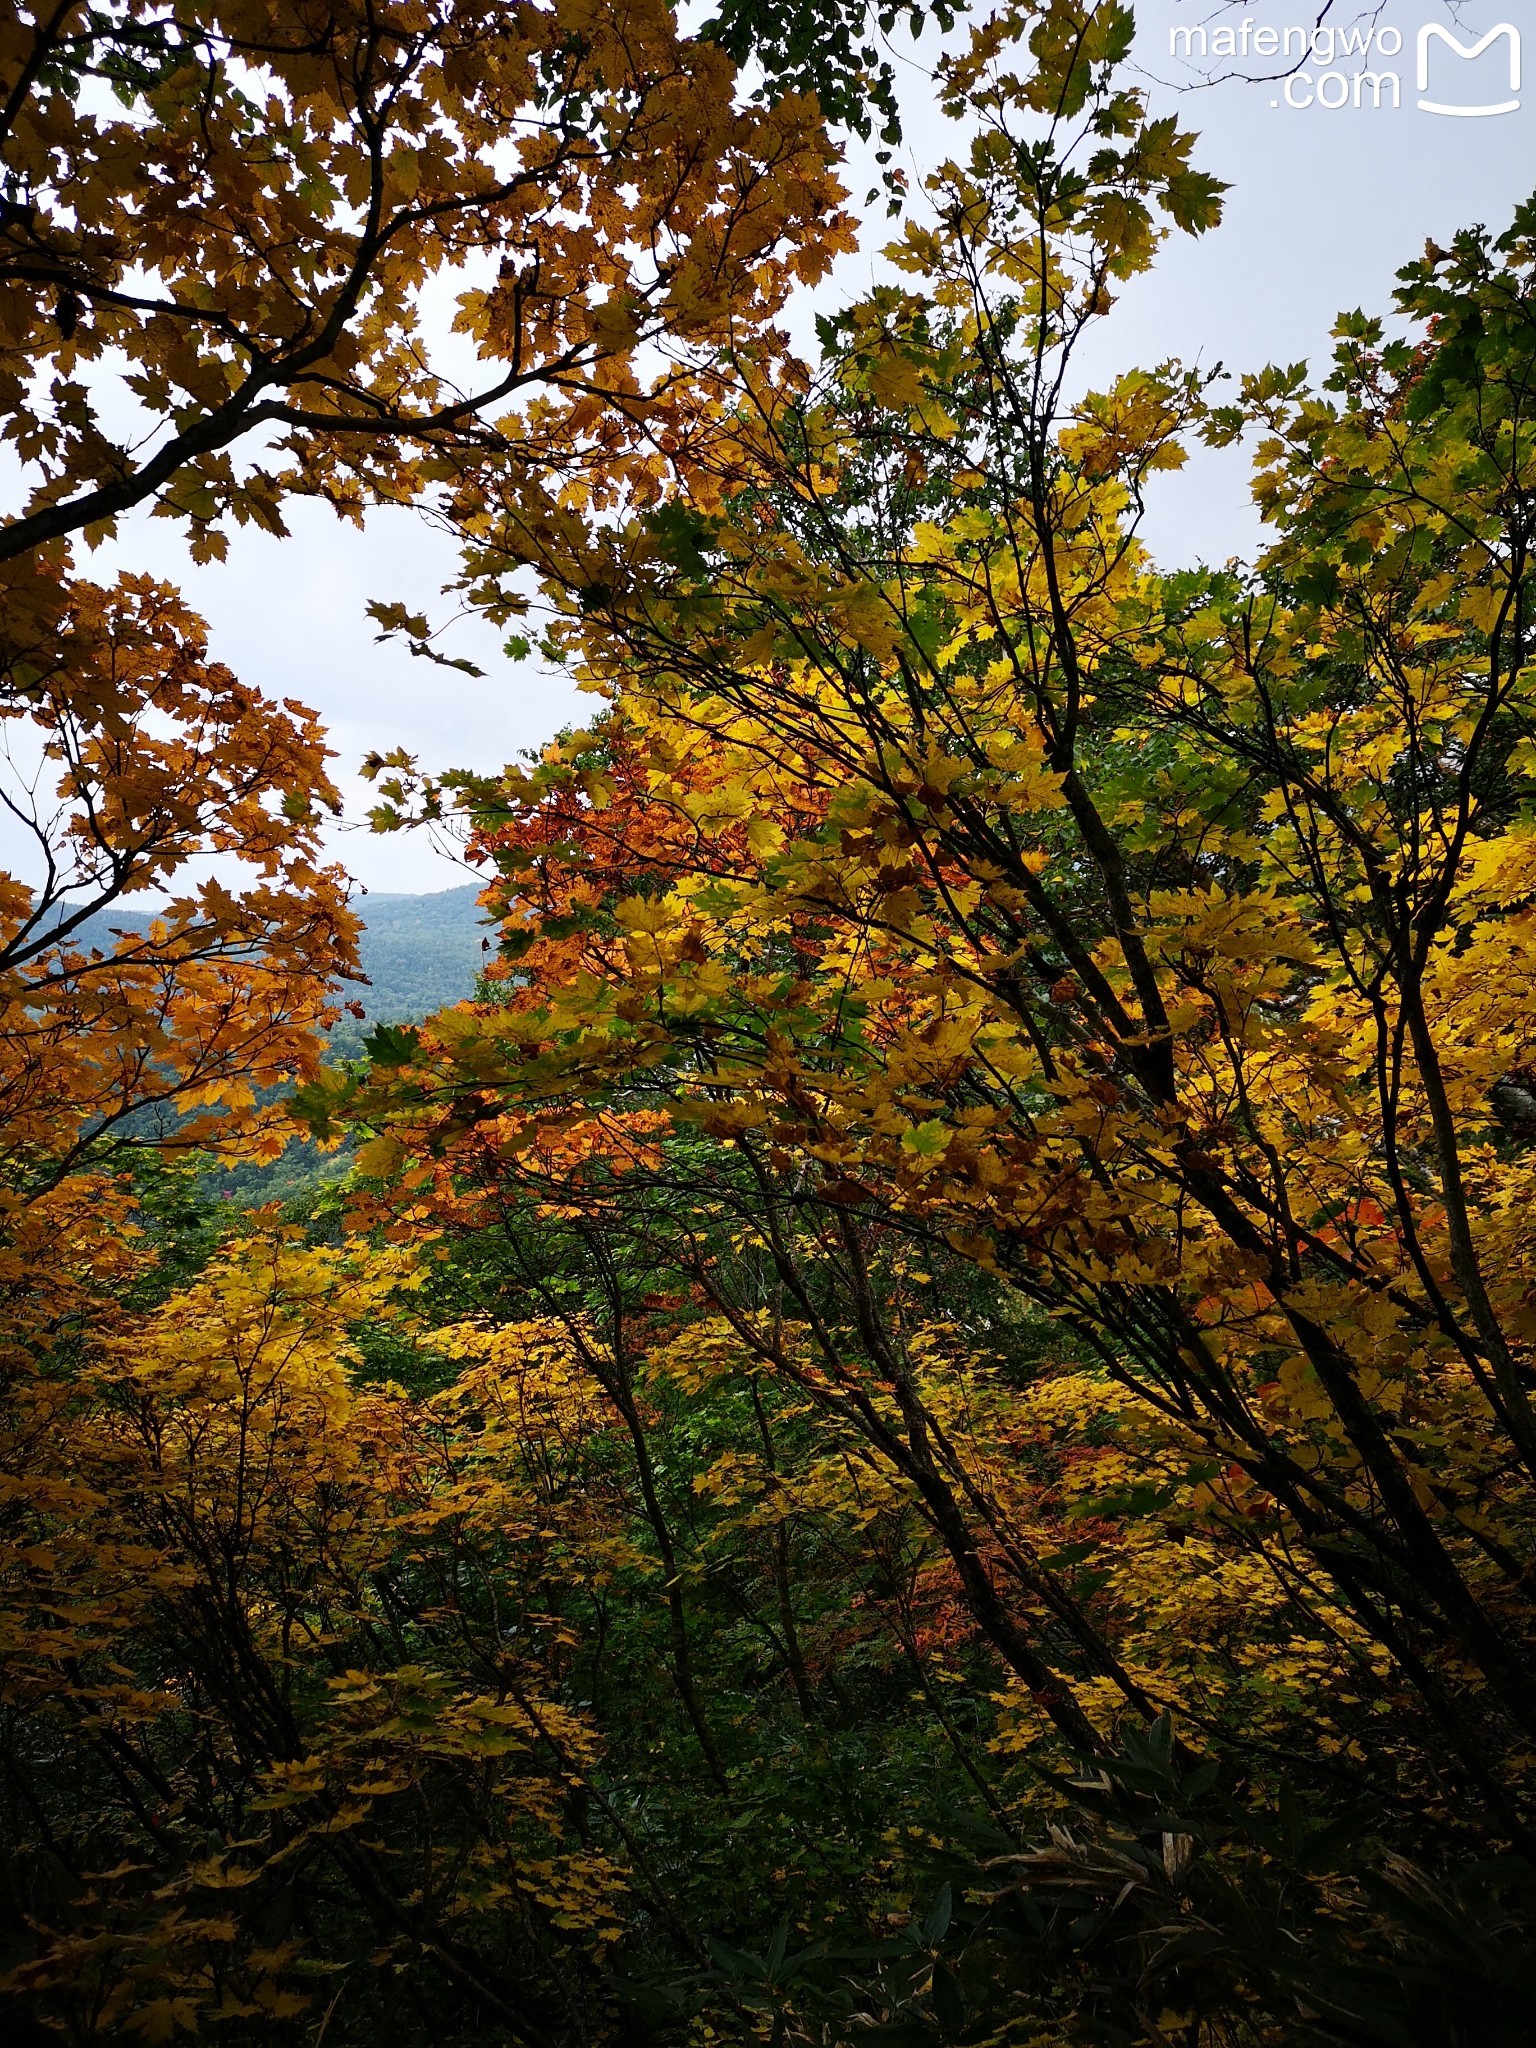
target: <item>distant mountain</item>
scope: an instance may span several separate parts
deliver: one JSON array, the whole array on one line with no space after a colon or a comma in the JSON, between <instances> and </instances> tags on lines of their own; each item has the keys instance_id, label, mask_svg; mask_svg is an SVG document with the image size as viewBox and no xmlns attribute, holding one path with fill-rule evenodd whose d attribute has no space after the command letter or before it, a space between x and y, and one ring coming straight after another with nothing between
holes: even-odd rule
<instances>
[{"instance_id":1,"label":"distant mountain","mask_svg":"<svg viewBox=\"0 0 1536 2048\"><path fill-rule=\"evenodd\" d=\"M362 1042L376 1024L407 1024L475 994L475 979L494 952L496 937L475 906L479 882L458 889L440 889L431 895L394 895L387 890L353 899L363 929L358 951L368 985L347 980L337 986L338 1000L361 1003L365 1022L343 1015L327 1034L326 1059L337 1062L368 1057ZM271 1165L225 1163L204 1181L207 1195L247 1206L304 1199L350 1172L352 1144L327 1154L305 1141L296 1141ZM74 943L114 950L113 932L140 932L155 918L153 909L120 909L115 904L86 921L74 935Z\"/></svg>"},{"instance_id":2,"label":"distant mountain","mask_svg":"<svg viewBox=\"0 0 1536 2048\"><path fill-rule=\"evenodd\" d=\"M479 885L473 884L429 894L373 892L357 898L353 906L364 921L359 957L369 985L347 984L339 988L340 997L361 1002L369 1025L412 1021L471 996L477 977L494 949L494 933L475 904ZM75 935L75 942L111 951L113 930L142 930L152 921L153 910L114 906L89 919ZM336 1037L350 1039L362 1034L338 1025Z\"/></svg>"},{"instance_id":3,"label":"distant mountain","mask_svg":"<svg viewBox=\"0 0 1536 2048\"><path fill-rule=\"evenodd\" d=\"M410 1021L471 996L476 979L495 948L494 928L484 922L476 903L479 884L428 894L369 893L353 905L365 922L359 955L371 986L348 988L342 992L361 1001L370 1024ZM490 950L482 945L490 937Z\"/></svg>"},{"instance_id":4,"label":"distant mountain","mask_svg":"<svg viewBox=\"0 0 1536 2048\"><path fill-rule=\"evenodd\" d=\"M366 1013L363 1023L344 1013L328 1034L326 1060L336 1063L365 1057L364 1040L374 1025L411 1022L471 996L478 976L495 951L494 928L484 923L476 904L478 883L429 894L378 892L357 897L353 906L365 922L358 952L369 984L338 984L338 1000L358 1000ZM308 1140L292 1142L280 1160L268 1165L224 1163L202 1183L208 1196L246 1206L306 1199L350 1171L352 1144L324 1155ZM112 907L80 926L73 942L112 951L114 930L141 930L152 921L152 910Z\"/></svg>"}]
</instances>

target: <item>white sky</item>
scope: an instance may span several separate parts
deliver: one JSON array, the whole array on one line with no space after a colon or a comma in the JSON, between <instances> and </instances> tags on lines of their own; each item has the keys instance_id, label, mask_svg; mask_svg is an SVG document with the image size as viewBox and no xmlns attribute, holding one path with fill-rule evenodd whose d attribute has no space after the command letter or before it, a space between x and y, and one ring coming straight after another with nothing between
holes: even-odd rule
<instances>
[{"instance_id":1,"label":"white sky","mask_svg":"<svg viewBox=\"0 0 1536 2048\"><path fill-rule=\"evenodd\" d=\"M1131 286L1098 341L1103 373L1173 355L1235 370L1326 355L1328 326L1343 306L1386 311L1393 272L1423 247L1476 219L1499 227L1536 184L1536 11L1527 0L1470 0L1454 9L1464 43L1504 20L1525 29L1525 85L1517 112L1489 118L1450 118L1418 111L1414 53L1419 25L1451 19L1446 0L1336 0L1330 22L1398 30L1403 52L1363 61L1401 77L1401 107L1288 108L1278 84L1229 79L1201 87L1169 52L1172 27L1251 20L1278 29L1315 20L1318 8L1288 0L1140 0L1137 54L1163 107L1176 105L1204 137L1197 160L1230 183L1225 222L1213 235L1169 246L1156 274ZM213 653L257 687L316 706L329 726L349 804L359 817L368 799L354 769L366 750L403 745L429 766L493 768L582 713L583 701L564 678L505 661L496 636L471 620L455 630L449 652L468 654L489 672L480 682L375 644L365 601L390 597L441 617L440 588L455 572L451 547L407 512L375 513L361 535L317 504L290 505L291 540L236 533L224 566L192 566L168 522L138 518L88 565L93 575L133 565L175 579L211 624ZM1241 455L1202 456L1179 476L1160 481L1151 535L1163 560L1219 559L1250 549L1256 536ZM336 854L371 889L430 890L456 886L466 875L418 834L380 838L354 827L337 834ZM1429 96L1465 105L1508 99L1508 47L1501 41L1473 63L1435 46ZM906 163L913 182L955 143L935 111L926 70L898 43L908 127ZM871 278L888 225L875 217L859 254L817 296L822 305L854 297ZM1362 59L1334 59L1347 84ZM857 166L848 181L860 193L873 181ZM793 323L808 333L810 306Z\"/></svg>"}]
</instances>

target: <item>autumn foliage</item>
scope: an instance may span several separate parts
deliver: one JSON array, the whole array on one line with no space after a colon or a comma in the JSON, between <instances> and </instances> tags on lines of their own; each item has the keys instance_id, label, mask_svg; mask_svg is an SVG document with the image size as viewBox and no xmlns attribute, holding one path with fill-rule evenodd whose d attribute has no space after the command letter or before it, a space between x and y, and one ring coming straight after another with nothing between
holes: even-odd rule
<instances>
[{"instance_id":1,"label":"autumn foliage","mask_svg":"<svg viewBox=\"0 0 1536 2048\"><path fill-rule=\"evenodd\" d=\"M535 492L547 471L591 459L595 433L606 459L690 415L689 349L731 332L744 339L779 305L791 275L813 277L844 236L828 145L805 99L756 110L738 104L730 61L715 44L681 35L667 6L422 4L212 4L188 12L142 0L97 9L48 4L17 13L1 33L7 195L0 221L0 266L8 309L0 352L8 440L28 469L33 493L0 544L7 559L74 532L102 530L141 503L189 525L197 551L221 554L228 519L282 533L281 502L291 491L319 492L351 517L373 498L410 499L454 476L463 450L496 450ZM137 367L112 404L136 410L154 438L135 456L93 370L117 350ZM460 285L449 323L470 345L455 352L428 300L437 279ZM645 379L634 361L645 342L676 358Z\"/></svg>"},{"instance_id":2,"label":"autumn foliage","mask_svg":"<svg viewBox=\"0 0 1536 2048\"><path fill-rule=\"evenodd\" d=\"M382 402L363 354L301 420L290 488L428 491L462 535L469 600L504 622L541 594L543 643L593 690L588 723L506 771L431 775L381 751L377 824L458 823L502 936L475 1002L370 1036L366 1063L324 1065L303 1035L351 926L313 859L311 811L269 791L325 792L319 735L209 668L194 625L147 584L56 600L46 626L115 706L151 706L214 740L183 752L146 722L130 775L79 685L28 684L66 751L74 845L176 868L218 832L260 872L247 897L188 893L150 945L176 958L173 1032L127 939L105 964L50 941L61 1099L88 1135L60 1141L17 1028L17 1213L92 1204L134 1105L175 1101L183 1150L230 1118L259 1147L275 1114L355 1150L346 1195L236 1221L149 1177L109 1182L132 1241L87 1236L97 1289L16 1328L5 1468L6 1791L16 1849L14 1999L64 2037L726 2042L1454 2047L1527 2039L1532 2021L1536 1321L1532 1317L1531 519L1536 221L1469 231L1402 270L1394 322L1346 315L1325 381L1267 369L1231 391L1170 364L1080 394L1080 349L1169 234L1204 232L1221 206L1187 131L1146 111L1122 7L1038 0L977 24L939 74L968 138L889 253L895 279L823 324L821 360L805 365L762 329L824 230L819 142L764 218L801 255L677 324L696 365L637 407L628 327L585 316L590 385L531 401L516 432ZM1268 541L1253 564L1168 569L1141 538L1146 494L1200 442L1249 441ZM131 1088L100 1051L99 988L144 1040ZM785 178L786 103L741 117ZM593 216L627 252L643 180ZM286 1108L238 1086L295 1076ZM220 1010L237 946L250 999ZM208 752L224 779L175 794Z\"/></svg>"}]
</instances>

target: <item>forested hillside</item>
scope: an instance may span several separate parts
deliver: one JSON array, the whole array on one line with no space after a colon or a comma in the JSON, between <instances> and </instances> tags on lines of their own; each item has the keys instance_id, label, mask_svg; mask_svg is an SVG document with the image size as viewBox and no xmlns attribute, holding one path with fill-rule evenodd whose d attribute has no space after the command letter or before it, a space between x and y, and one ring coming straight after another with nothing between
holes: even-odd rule
<instances>
[{"instance_id":1,"label":"forested hillside","mask_svg":"<svg viewBox=\"0 0 1536 2048\"><path fill-rule=\"evenodd\" d=\"M477 909L478 883L422 895L371 891L355 904L362 923L358 957L368 985L343 992L360 998L369 1023L393 1023L420 1018L469 997L496 946L497 934Z\"/></svg>"},{"instance_id":2,"label":"forested hillside","mask_svg":"<svg viewBox=\"0 0 1536 2048\"><path fill-rule=\"evenodd\" d=\"M1321 369L1104 365L1128 286L1223 209L1189 123L1154 111L1120 0L1023 0L1002 9L731 4L705 22L656 0L104 0L0 14L0 404L23 495L0 531L0 703L42 884L0 882L0 2025L26 2044L356 2048L1525 2048L1536 2016L1536 209L1404 252L1393 302L1340 317ZM140 507L175 522L197 564L310 495L348 518L413 504L462 554L445 600L585 686L590 717L505 766L422 764L381 735L372 828L455 832L485 892L360 898L326 848L339 797L319 717L220 666L187 599L146 575L93 580L90 549ZM1251 559L1157 559L1144 537L1147 496L1199 448L1244 450L1265 532ZM949 156L905 193L888 35L931 30ZM893 239L863 295L827 282L856 229L840 148L873 143ZM372 613L434 675L441 621L381 600Z\"/></svg>"},{"instance_id":3,"label":"forested hillside","mask_svg":"<svg viewBox=\"0 0 1536 2048\"><path fill-rule=\"evenodd\" d=\"M337 982L337 998L362 1004L368 1024L415 1020L470 996L487 963L486 939L496 940L476 907L477 883L424 894L370 892L353 900L359 921L358 962L363 980ZM134 908L132 902L92 912L74 931L76 944L113 952L117 932L144 933L153 920L153 911ZM332 1035L344 1034L349 1044L360 1044L363 1030L347 1031L348 1018L339 1023Z\"/></svg>"},{"instance_id":4,"label":"forested hillside","mask_svg":"<svg viewBox=\"0 0 1536 2048\"><path fill-rule=\"evenodd\" d=\"M376 1026L414 1022L471 996L495 946L495 933L477 908L478 884L422 894L371 892L353 899L353 910L361 921L357 939L357 975L331 984L334 1019L324 1028L323 1055L329 1064L365 1058L365 1040ZM209 1158L201 1185L207 1198L250 1205L302 1199L326 1184L337 1185L351 1170L352 1146L326 1153L304 1138L295 1136L276 1159ZM147 934L155 915L130 904L95 911L74 929L75 945L112 954L123 938ZM171 1133L181 1120L176 1104L167 1104L137 1118L135 1132ZM282 1100L287 1090L280 1084L271 1091L272 1100Z\"/></svg>"}]
</instances>

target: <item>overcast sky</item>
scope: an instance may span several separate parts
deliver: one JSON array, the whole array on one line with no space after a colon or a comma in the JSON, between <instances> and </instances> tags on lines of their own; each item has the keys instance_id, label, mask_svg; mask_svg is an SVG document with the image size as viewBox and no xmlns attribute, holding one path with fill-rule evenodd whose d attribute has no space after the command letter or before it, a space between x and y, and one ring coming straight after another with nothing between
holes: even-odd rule
<instances>
[{"instance_id":1,"label":"overcast sky","mask_svg":"<svg viewBox=\"0 0 1536 2048\"><path fill-rule=\"evenodd\" d=\"M1286 91L1282 57L1264 58L1261 31L1312 26L1322 1L1140 0L1137 56L1161 105L1178 107L1203 138L1198 160L1230 184L1225 221L1215 233L1168 248L1156 274L1131 286L1099 342L1104 372L1169 356L1245 370L1269 361L1323 360L1334 313L1358 305L1386 312L1394 273L1431 236L1443 240L1472 220L1501 225L1536 183L1536 11L1524 0L1446 6L1445 0L1386 0L1376 7L1335 0L1327 25L1373 36L1370 53L1309 54ZM124 564L174 577L211 623L214 654L262 689L311 703L327 721L351 803L366 801L354 767L368 748L404 745L431 766L494 767L581 714L582 701L563 678L504 661L494 636L468 623L455 646L489 670L478 682L375 644L363 607L370 597L400 598L440 616L439 588L454 573L451 549L407 513L376 514L361 535L317 505L291 505L292 541L237 533L224 566L192 567L166 523L138 520L88 565L94 575ZM1241 456L1204 457L1159 486L1151 534L1162 559L1219 559L1251 549L1256 536ZM415 834L381 838L354 829L337 836L337 852L363 884L381 890L455 887L466 876ZM954 144L934 110L927 72L899 44L908 127L908 172L914 181ZM1416 54L1420 25L1450 22L1466 46L1503 21L1527 29L1522 87L1510 90L1508 37L1499 37L1474 61L1432 41L1427 91L1417 89ZM886 223L872 220L861 256L845 261L821 300L852 297L869 281ZM1205 65L1171 53L1171 31L1205 29ZM1248 17L1247 56L1225 57L1216 31ZM1520 104L1508 114L1450 115L1420 111L1419 99L1461 107ZM1353 87L1360 69L1398 76L1396 108L1390 85Z\"/></svg>"}]
</instances>

